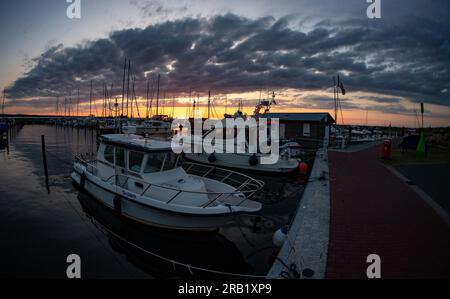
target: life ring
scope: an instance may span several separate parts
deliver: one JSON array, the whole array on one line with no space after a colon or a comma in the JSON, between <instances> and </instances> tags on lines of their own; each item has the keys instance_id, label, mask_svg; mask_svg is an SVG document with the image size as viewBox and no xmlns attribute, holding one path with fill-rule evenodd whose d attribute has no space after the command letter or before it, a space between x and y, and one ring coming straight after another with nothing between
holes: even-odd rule
<instances>
[{"instance_id":1,"label":"life ring","mask_svg":"<svg viewBox=\"0 0 450 299\"><path fill-rule=\"evenodd\" d=\"M217 161L217 158L216 157L213 153L209 155L208 160L210 163L213 163Z\"/></svg>"},{"instance_id":2,"label":"life ring","mask_svg":"<svg viewBox=\"0 0 450 299\"><path fill-rule=\"evenodd\" d=\"M252 166L256 166L258 163L258 158L255 154L253 155L249 158L249 164Z\"/></svg>"}]
</instances>

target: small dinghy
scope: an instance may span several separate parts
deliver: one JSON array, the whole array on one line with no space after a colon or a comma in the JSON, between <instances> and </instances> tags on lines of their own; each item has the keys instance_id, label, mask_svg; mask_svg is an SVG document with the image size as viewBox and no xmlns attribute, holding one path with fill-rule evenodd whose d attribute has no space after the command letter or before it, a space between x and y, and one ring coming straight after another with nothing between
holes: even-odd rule
<instances>
[{"instance_id":1,"label":"small dinghy","mask_svg":"<svg viewBox=\"0 0 450 299\"><path fill-rule=\"evenodd\" d=\"M193 230L214 230L226 223L239 213L256 213L262 208L261 203L248 199L263 187L263 182L237 172L210 166L192 163L182 163L182 157L172 151L171 142L167 140L150 139L135 135L117 134L101 136L97 157L94 161L88 161L79 156L75 157L74 170L71 176L74 182L91 195L121 215L146 224L172 229Z\"/></svg>"}]
</instances>

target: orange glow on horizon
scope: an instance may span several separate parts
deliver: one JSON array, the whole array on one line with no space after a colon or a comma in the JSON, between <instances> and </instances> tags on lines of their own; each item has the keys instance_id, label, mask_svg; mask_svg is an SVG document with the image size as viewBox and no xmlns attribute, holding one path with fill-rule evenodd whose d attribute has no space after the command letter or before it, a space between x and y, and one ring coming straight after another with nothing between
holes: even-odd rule
<instances>
[{"instance_id":1,"label":"orange glow on horizon","mask_svg":"<svg viewBox=\"0 0 450 299\"><path fill-rule=\"evenodd\" d=\"M396 126L417 127L417 116L413 114L389 113L377 110L369 110L364 107L372 104L362 97L370 94L354 92L351 97L346 98L347 102L361 107L361 109L343 109L342 116L340 111L337 118L338 124L353 125L385 126L391 125ZM278 93L276 100L278 104L271 107L271 112L327 112L334 117L334 110L328 109L315 108L314 102L301 102L309 97L324 97L330 95L325 91L303 91L293 97L294 91L288 90ZM254 107L260 96L260 91L240 94L230 94L218 97L211 97L212 101L211 118L222 118L225 113L232 114L236 112L239 99L243 102L243 112L249 115L253 114ZM159 114L168 115L177 118L193 117L192 108L193 100L185 97L176 97L178 98L161 99L159 103ZM434 127L443 126L450 126L450 107L427 104L425 120L425 125ZM56 113L56 107L45 107L40 109L24 106L12 106L13 101L5 107L5 114L52 115L64 116L64 107L60 103L59 114ZM138 98L139 114L136 109L136 103L133 104L133 117L146 118L146 101L142 98ZM203 94L202 97L196 98L197 108L201 117L207 118L207 96ZM97 116L103 116L103 99L95 99L92 104L92 113ZM85 102L78 106L79 112L77 116L89 116L89 103ZM76 116L77 108L74 103L71 108L70 116ZM414 107L414 103L401 103L406 107ZM115 116L115 112L107 111L106 116ZM150 116L156 114L155 102ZM271 95L267 94L262 96L267 98ZM129 109L129 116L131 116L131 109ZM119 109L121 104L119 99Z\"/></svg>"},{"instance_id":2,"label":"orange glow on horizon","mask_svg":"<svg viewBox=\"0 0 450 299\"><path fill-rule=\"evenodd\" d=\"M369 113L367 124L370 126L389 126L389 124L396 126L416 127L415 117L410 115L391 114L375 111ZM340 111L338 115L338 124L353 125L366 125L366 110L343 110L344 123ZM172 113L172 107L163 107L159 108L159 114L173 116L176 118L181 118L192 117L192 107L178 106L174 108L174 116ZM12 113L6 109L5 114L48 115L56 115L54 109L43 109L37 112L35 109L22 107L16 110ZM310 109L296 108L292 109L286 108L279 108L273 107L270 112L292 113L297 112L328 112L334 119L334 110L320 109ZM448 119L441 119L425 118L425 122L426 126L450 126ZM233 114L237 109L232 110L231 106L226 109L223 107L214 107L215 113L211 114L211 118L216 118L223 117L224 113ZM207 114L207 107L198 107L199 115L206 118ZM244 107L243 112L249 115L253 115L253 108L249 107ZM139 107L139 114L141 118L145 118L145 107ZM84 117L89 115L89 111L84 110L80 110L80 115L70 115ZM95 116L102 116L101 110L96 112ZM138 114L134 108L134 117L138 118ZM151 116L155 113L154 108ZM188 110L191 113L188 115Z\"/></svg>"}]
</instances>

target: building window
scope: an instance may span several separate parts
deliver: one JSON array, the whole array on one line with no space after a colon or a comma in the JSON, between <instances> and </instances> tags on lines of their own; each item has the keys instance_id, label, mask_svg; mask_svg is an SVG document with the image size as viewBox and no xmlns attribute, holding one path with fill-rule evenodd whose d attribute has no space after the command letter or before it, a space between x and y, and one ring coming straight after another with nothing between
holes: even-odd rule
<instances>
[{"instance_id":1,"label":"building window","mask_svg":"<svg viewBox=\"0 0 450 299\"><path fill-rule=\"evenodd\" d=\"M304 123L303 126L303 136L306 137L310 137L310 123Z\"/></svg>"}]
</instances>

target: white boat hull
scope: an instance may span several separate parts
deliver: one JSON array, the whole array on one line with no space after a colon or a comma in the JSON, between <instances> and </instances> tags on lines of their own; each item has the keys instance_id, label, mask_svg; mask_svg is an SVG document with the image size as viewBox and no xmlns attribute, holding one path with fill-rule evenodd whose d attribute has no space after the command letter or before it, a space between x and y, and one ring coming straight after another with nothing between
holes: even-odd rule
<instances>
[{"instance_id":1,"label":"white boat hull","mask_svg":"<svg viewBox=\"0 0 450 299\"><path fill-rule=\"evenodd\" d=\"M185 154L186 158L192 161L216 166L221 167L231 168L240 170L244 169L257 172L266 173L288 173L296 171L298 166L298 161L293 162L291 158L291 163L281 160L277 163L273 164L263 164L259 163L254 166L250 165L249 160L252 155L246 154L236 154L218 153L214 153L216 159L213 163L209 161L209 154Z\"/></svg>"},{"instance_id":2,"label":"white boat hull","mask_svg":"<svg viewBox=\"0 0 450 299\"><path fill-rule=\"evenodd\" d=\"M125 194L115 193L93 182L86 178L83 184L81 181L81 177L79 173L73 172L71 176L74 182L93 197L123 216L148 225L171 229L198 231L208 231L215 230L234 218L233 214L203 215L192 215L163 210L158 209L141 203L130 198L131 193Z\"/></svg>"},{"instance_id":3,"label":"white boat hull","mask_svg":"<svg viewBox=\"0 0 450 299\"><path fill-rule=\"evenodd\" d=\"M148 135L165 135L170 134L171 130L170 128L160 127L155 127L135 126L122 126L122 131L127 134Z\"/></svg>"}]
</instances>

